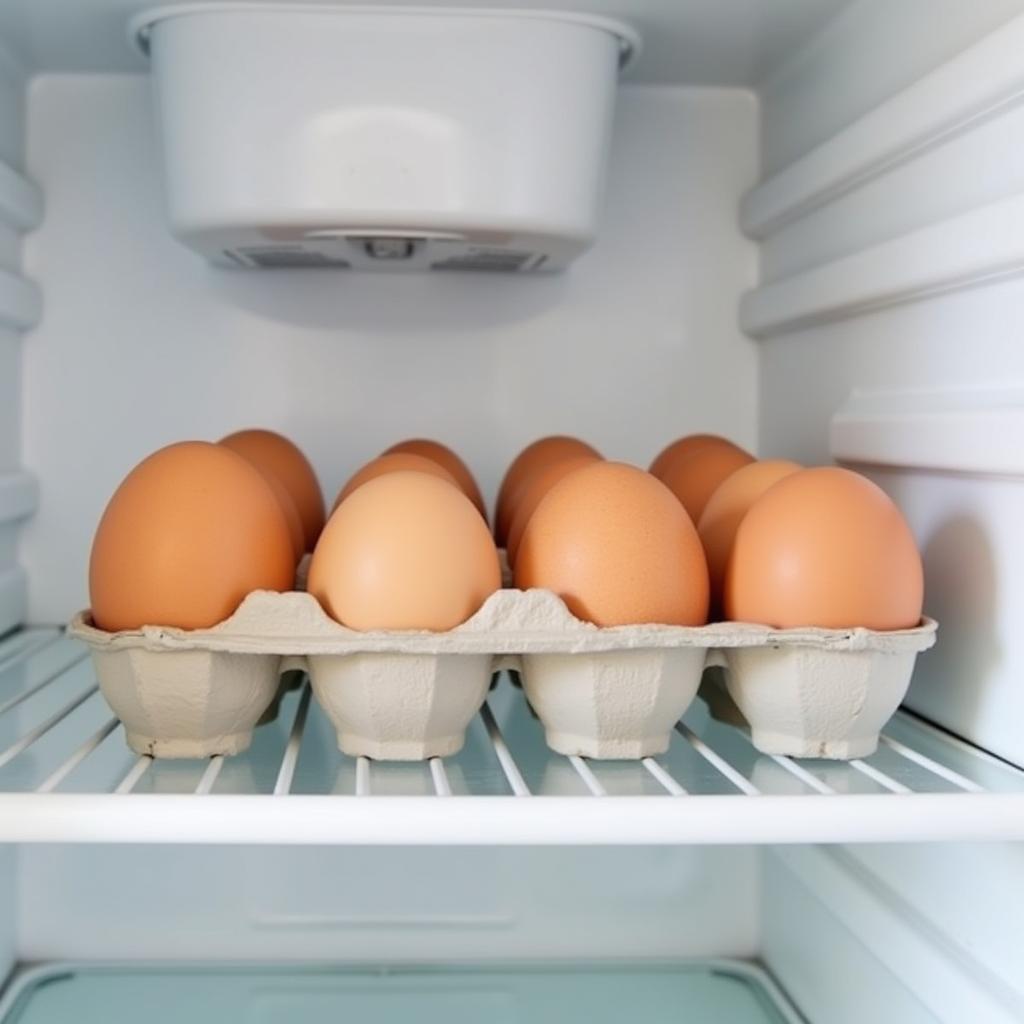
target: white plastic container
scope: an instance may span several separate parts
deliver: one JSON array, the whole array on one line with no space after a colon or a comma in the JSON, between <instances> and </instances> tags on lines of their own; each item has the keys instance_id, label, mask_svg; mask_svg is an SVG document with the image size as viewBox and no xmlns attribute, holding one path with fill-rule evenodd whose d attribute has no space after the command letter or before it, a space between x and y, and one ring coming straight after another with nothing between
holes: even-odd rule
<instances>
[{"instance_id":1,"label":"white plastic container","mask_svg":"<svg viewBox=\"0 0 1024 1024\"><path fill-rule=\"evenodd\" d=\"M166 163L166 183L172 229L182 241L217 263L247 267L536 270L559 269L588 246L596 233L618 70L639 43L630 28L602 18L548 12L419 8L326 7L300 3L256 4L179 5L150 12L132 24L137 39L151 53Z\"/></svg>"}]
</instances>

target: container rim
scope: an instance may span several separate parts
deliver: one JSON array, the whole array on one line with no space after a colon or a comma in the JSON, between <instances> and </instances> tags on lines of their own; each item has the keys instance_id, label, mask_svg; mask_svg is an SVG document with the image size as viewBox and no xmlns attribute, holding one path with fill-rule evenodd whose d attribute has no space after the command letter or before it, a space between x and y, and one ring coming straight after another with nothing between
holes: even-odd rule
<instances>
[{"instance_id":1,"label":"container rim","mask_svg":"<svg viewBox=\"0 0 1024 1024\"><path fill-rule=\"evenodd\" d=\"M149 57L151 30L156 24L176 17L220 13L254 13L259 12L316 13L338 15L411 15L449 17L454 16L488 18L514 18L563 22L600 30L615 36L619 47L619 71L625 70L639 55L642 49L642 36L630 25L616 19L593 14L552 9L529 9L394 5L373 6L362 4L340 6L313 2L296 3L264 2L257 0L227 0L206 3L193 1L149 8L128 21L128 36L130 44L145 57Z\"/></svg>"}]
</instances>

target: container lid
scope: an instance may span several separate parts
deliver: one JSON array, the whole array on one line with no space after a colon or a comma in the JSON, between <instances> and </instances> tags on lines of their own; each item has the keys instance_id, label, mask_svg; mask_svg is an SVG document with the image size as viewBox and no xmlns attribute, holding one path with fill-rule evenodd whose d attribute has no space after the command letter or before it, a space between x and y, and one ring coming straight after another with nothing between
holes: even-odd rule
<instances>
[{"instance_id":1,"label":"container lid","mask_svg":"<svg viewBox=\"0 0 1024 1024\"><path fill-rule=\"evenodd\" d=\"M557 10L500 8L413 6L381 6L359 5L330 6L320 3L267 3L225 0L226 2L197 2L173 4L149 9L132 18L128 25L129 40L133 46L148 56L151 31L154 25L175 17L219 13L251 13L264 12L287 13L311 13L341 15L468 17L484 19L495 18L514 18L566 22L607 32L617 39L619 47L619 67L622 71L639 55L643 41L638 32L626 23L603 16Z\"/></svg>"}]
</instances>

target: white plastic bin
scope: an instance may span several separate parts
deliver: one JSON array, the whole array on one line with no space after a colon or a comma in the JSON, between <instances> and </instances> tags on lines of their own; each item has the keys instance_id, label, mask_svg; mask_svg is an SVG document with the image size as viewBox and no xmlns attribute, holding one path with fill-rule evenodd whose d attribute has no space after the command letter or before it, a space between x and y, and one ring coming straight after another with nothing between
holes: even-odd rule
<instances>
[{"instance_id":1,"label":"white plastic bin","mask_svg":"<svg viewBox=\"0 0 1024 1024\"><path fill-rule=\"evenodd\" d=\"M164 147L171 224L178 238L216 262L253 267L355 267L379 269L558 269L590 245L596 234L618 69L638 44L630 29L605 19L558 13L244 4L171 7L150 12L133 29L151 53Z\"/></svg>"}]
</instances>

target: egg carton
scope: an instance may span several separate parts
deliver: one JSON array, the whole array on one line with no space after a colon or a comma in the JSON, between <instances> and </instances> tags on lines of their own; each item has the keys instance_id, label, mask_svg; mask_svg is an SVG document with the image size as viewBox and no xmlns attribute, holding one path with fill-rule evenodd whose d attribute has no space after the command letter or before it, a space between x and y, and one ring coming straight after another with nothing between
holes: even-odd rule
<instances>
[{"instance_id":1,"label":"egg carton","mask_svg":"<svg viewBox=\"0 0 1024 1024\"><path fill-rule=\"evenodd\" d=\"M559 753L597 758L639 758L665 752L674 726L696 696L707 664L726 667L728 693L750 725L753 741L765 752L828 757L860 757L874 749L879 732L906 693L916 654L933 644L936 625L928 619L918 629L879 634L868 630L776 630L731 622L698 627L641 625L601 628L575 618L555 593L504 589L493 594L473 617L449 632L357 632L331 621L314 597L304 592L250 594L228 620L203 631L150 626L113 634L96 629L86 611L75 617L69 631L90 646L102 692L123 723L132 749L156 757L199 757L240 752L250 744L253 728L278 696L281 671L306 667L317 699L336 728L339 748L347 754L386 760L417 760L454 754L463 746L466 727L485 701L493 673L504 668L518 672L529 701L544 726L548 744Z\"/></svg>"}]
</instances>

